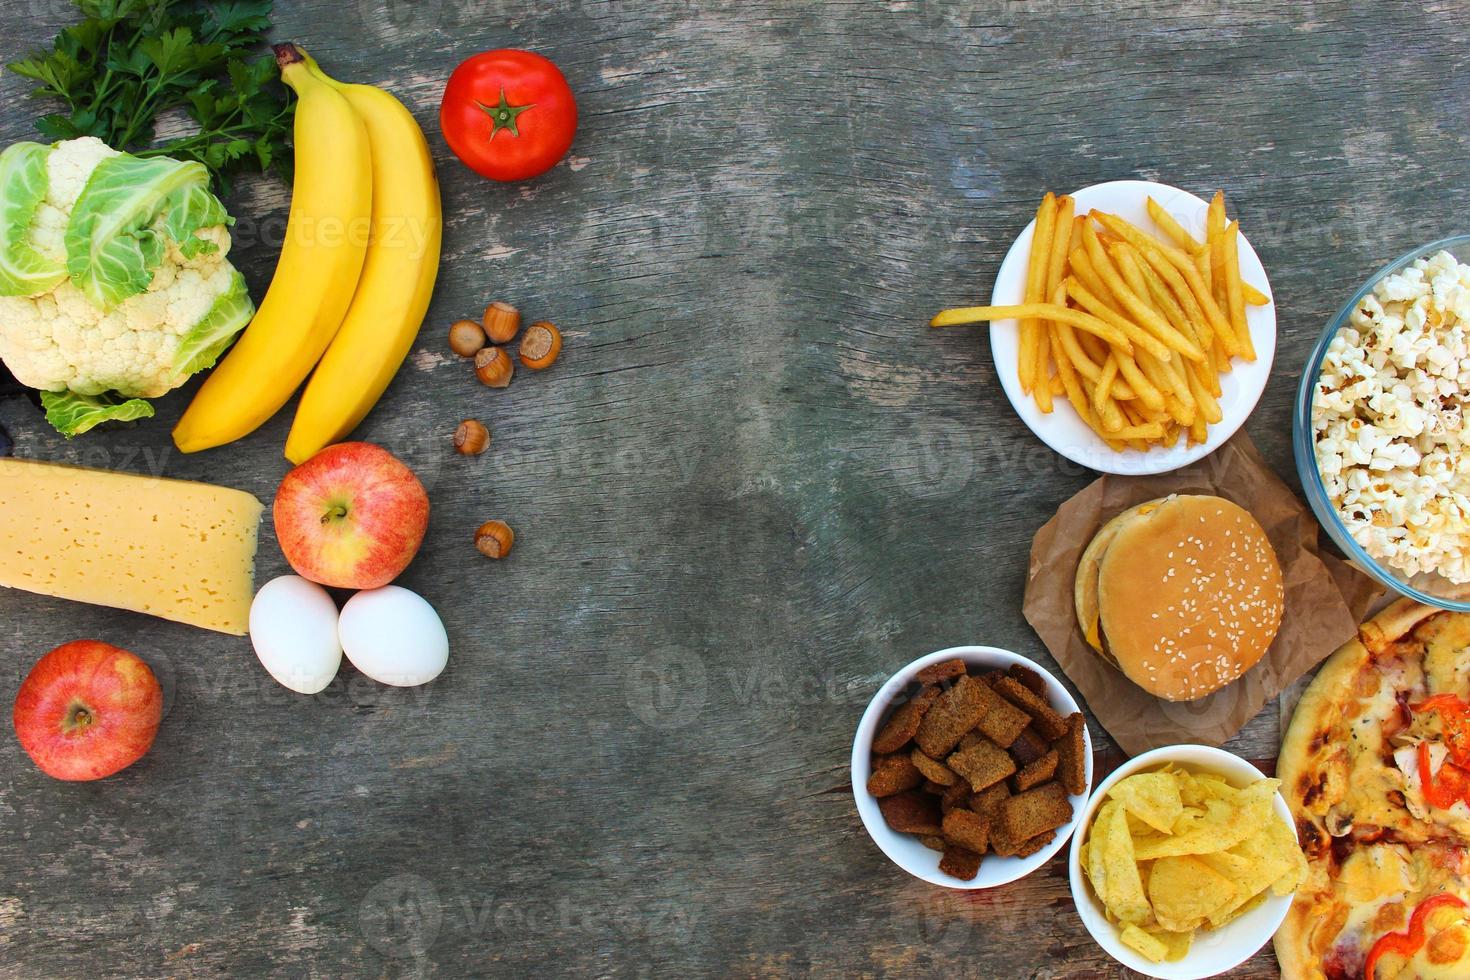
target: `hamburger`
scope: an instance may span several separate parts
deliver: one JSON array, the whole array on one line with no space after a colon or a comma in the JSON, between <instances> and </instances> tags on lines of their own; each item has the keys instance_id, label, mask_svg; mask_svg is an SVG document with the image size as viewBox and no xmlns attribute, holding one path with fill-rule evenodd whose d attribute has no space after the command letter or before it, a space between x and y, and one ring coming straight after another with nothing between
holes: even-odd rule
<instances>
[{"instance_id":1,"label":"hamburger","mask_svg":"<svg viewBox=\"0 0 1470 980\"><path fill-rule=\"evenodd\" d=\"M1075 603L1082 632L1093 649L1142 689L1168 701L1192 701L1221 689L1254 666L1274 640L1282 617L1284 601L1282 575L1276 555L1262 527L1246 510L1223 498L1203 495L1173 495L1140 504L1118 515L1101 528L1082 555L1075 583Z\"/></svg>"}]
</instances>

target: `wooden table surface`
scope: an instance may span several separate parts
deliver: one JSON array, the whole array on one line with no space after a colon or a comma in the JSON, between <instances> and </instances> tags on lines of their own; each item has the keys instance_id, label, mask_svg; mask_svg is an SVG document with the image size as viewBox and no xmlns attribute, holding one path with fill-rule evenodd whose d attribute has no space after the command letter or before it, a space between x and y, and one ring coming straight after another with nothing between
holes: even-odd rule
<instances>
[{"instance_id":1,"label":"wooden table surface","mask_svg":"<svg viewBox=\"0 0 1470 980\"><path fill-rule=\"evenodd\" d=\"M978 331L927 331L934 310L987 296L998 261L1043 194L1125 176L1163 180L1202 194L1223 186L1270 274L1281 333L1271 383L1247 431L1290 482L1289 405L1305 354L1331 314L1377 265L1417 244L1463 230L1470 175L1470 12L1463 3L1183 3L1161 18L1144 2L603 2L318 0L278 4L276 38L301 41L335 74L391 87L423 121L439 165L448 227L441 281L415 352L359 435L404 456L429 486L434 510L427 545L401 582L437 605L452 639L450 668L425 689L385 689L345 667L326 693L303 698L273 684L243 639L23 593L0 593L0 672L6 698L39 655L73 637L97 637L140 652L164 679L169 707L155 747L137 766L101 783L71 786L40 775L10 736L0 738L0 970L6 977L439 975L1112 977L1128 975L1092 943L1073 912L1061 858L1028 880L987 893L948 892L911 880L883 857L860 827L846 777L852 735L865 704L888 673L926 651L974 641L1049 660L1019 611L1030 536L1090 476L1036 442L1009 409ZM535 48L561 64L581 102L581 127L569 159L539 181L503 187L475 178L450 156L434 123L441 84L461 57L499 45ZM235 446L187 457L172 449L168 433L188 397L162 400L156 420L63 442L23 399L0 401L0 419L23 456L220 482L272 499L289 413ZM491 392L443 347L445 326L499 297L562 326L568 346L556 368ZM261 179L236 188L236 257L259 297L269 278L288 200L285 186ZM74 16L63 0L0 0L0 55L11 61ZM33 138L26 83L0 78L0 137ZM1274 757L1280 712L1269 706L1228 747L1252 759ZM493 564L472 548L473 528L494 516L517 528L513 557ZM455 458L448 437L464 417L484 419L495 442L478 460ZM258 582L286 572L269 523L262 529ZM1269 947L1232 976L1276 976Z\"/></svg>"}]
</instances>

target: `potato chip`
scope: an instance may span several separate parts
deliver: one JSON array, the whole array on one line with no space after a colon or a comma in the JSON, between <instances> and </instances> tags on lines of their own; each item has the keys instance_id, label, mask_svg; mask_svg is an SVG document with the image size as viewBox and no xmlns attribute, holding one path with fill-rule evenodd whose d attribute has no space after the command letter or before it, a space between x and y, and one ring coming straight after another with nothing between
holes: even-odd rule
<instances>
[{"instance_id":1,"label":"potato chip","mask_svg":"<svg viewBox=\"0 0 1470 980\"><path fill-rule=\"evenodd\" d=\"M1086 865L1088 876L1093 885L1094 891L1107 909L1109 892L1106 869L1101 859L1101 848L1090 841L1085 842L1087 849L1087 861Z\"/></svg>"},{"instance_id":2,"label":"potato chip","mask_svg":"<svg viewBox=\"0 0 1470 980\"><path fill-rule=\"evenodd\" d=\"M1198 773L1195 777L1195 783L1205 795L1210 795L1211 792L1218 793L1226 792L1237 793L1242 791L1230 785L1230 781L1216 773ZM1280 780L1277 780L1276 785L1280 787Z\"/></svg>"},{"instance_id":3,"label":"potato chip","mask_svg":"<svg viewBox=\"0 0 1470 980\"><path fill-rule=\"evenodd\" d=\"M1170 833L1174 822L1183 811L1178 774L1166 772L1137 773L1124 779L1109 789L1109 797L1122 803L1129 813L1161 833Z\"/></svg>"},{"instance_id":4,"label":"potato chip","mask_svg":"<svg viewBox=\"0 0 1470 980\"><path fill-rule=\"evenodd\" d=\"M1293 872L1299 860L1304 861L1290 829L1281 819L1272 818L1260 834L1251 836L1227 852L1201 856L1202 860L1233 881L1239 891L1235 899L1209 916L1211 928L1218 928L1254 907L1253 899L1264 894L1267 889Z\"/></svg>"},{"instance_id":5,"label":"potato chip","mask_svg":"<svg viewBox=\"0 0 1470 980\"><path fill-rule=\"evenodd\" d=\"M1147 920L1150 914L1150 906L1144 890L1127 825L1127 811L1116 800L1104 804L1094 825L1092 839L1092 858L1095 871L1101 866L1104 888L1098 892L1110 914L1121 922L1139 924Z\"/></svg>"},{"instance_id":6,"label":"potato chip","mask_svg":"<svg viewBox=\"0 0 1470 980\"><path fill-rule=\"evenodd\" d=\"M1236 851L1244 846L1249 842L1243 842L1231 850L1207 853L1199 855L1200 859L1218 873L1239 886L1256 876L1253 872L1253 866L1250 858ZM1253 894L1256 889L1247 889L1246 894ZM1268 878L1267 883L1273 880L1275 878Z\"/></svg>"},{"instance_id":7,"label":"potato chip","mask_svg":"<svg viewBox=\"0 0 1470 980\"><path fill-rule=\"evenodd\" d=\"M1187 956L1192 945L1193 931L1180 932L1154 931L1152 935L1163 942L1168 949L1165 959L1170 962L1177 962L1182 960Z\"/></svg>"},{"instance_id":8,"label":"potato chip","mask_svg":"<svg viewBox=\"0 0 1470 980\"><path fill-rule=\"evenodd\" d=\"M1155 928L1149 929L1130 925L1124 926L1119 939L1153 962L1178 962L1186 958L1191 948L1194 933L1190 931L1176 932Z\"/></svg>"},{"instance_id":9,"label":"potato chip","mask_svg":"<svg viewBox=\"0 0 1470 980\"><path fill-rule=\"evenodd\" d=\"M1237 893L1236 886L1193 854L1159 858L1151 869L1148 897L1156 920L1166 930L1177 932L1189 931L1199 927L1209 915L1232 901Z\"/></svg>"},{"instance_id":10,"label":"potato chip","mask_svg":"<svg viewBox=\"0 0 1470 980\"><path fill-rule=\"evenodd\" d=\"M1206 799L1213 798L1213 790L1222 785L1228 785L1223 779L1212 774L1199 774L1181 771L1176 774L1180 780L1181 797L1185 806L1202 807Z\"/></svg>"},{"instance_id":11,"label":"potato chip","mask_svg":"<svg viewBox=\"0 0 1470 980\"><path fill-rule=\"evenodd\" d=\"M1147 930L1132 924L1123 927L1120 936L1120 940L1152 962L1178 962L1186 958L1192 945L1193 933L1189 931L1175 932L1158 929Z\"/></svg>"},{"instance_id":12,"label":"potato chip","mask_svg":"<svg viewBox=\"0 0 1470 980\"><path fill-rule=\"evenodd\" d=\"M1142 837L1157 836L1151 826L1129 812L1127 821L1130 833L1135 839Z\"/></svg>"},{"instance_id":13,"label":"potato chip","mask_svg":"<svg viewBox=\"0 0 1470 980\"><path fill-rule=\"evenodd\" d=\"M1154 834L1139 837L1135 842L1136 857L1141 861L1174 856L1205 853L1227 849L1235 845L1249 833L1249 828L1238 823L1236 812L1227 804L1218 800L1207 800L1203 809L1195 808L1185 812L1175 823L1170 834Z\"/></svg>"},{"instance_id":14,"label":"potato chip","mask_svg":"<svg viewBox=\"0 0 1470 980\"><path fill-rule=\"evenodd\" d=\"M1263 778L1244 790L1237 790L1223 783L1218 784L1201 781L1200 785L1211 798L1206 799L1204 816L1189 822L1176 822L1174 834L1169 837L1141 842L1135 848L1139 861L1171 856L1194 855L1230 849L1248 837L1259 833L1271 816L1271 803L1279 782Z\"/></svg>"},{"instance_id":15,"label":"potato chip","mask_svg":"<svg viewBox=\"0 0 1470 980\"><path fill-rule=\"evenodd\" d=\"M1207 918L1206 927L1210 929L1220 928L1252 911L1264 903L1269 894L1269 889L1257 893L1226 911L1221 909Z\"/></svg>"},{"instance_id":16,"label":"potato chip","mask_svg":"<svg viewBox=\"0 0 1470 980\"><path fill-rule=\"evenodd\" d=\"M1120 934L1120 941L1125 945L1133 949L1150 961L1156 963L1164 961L1169 954L1169 947L1160 939L1155 937L1136 925L1128 924L1123 927Z\"/></svg>"},{"instance_id":17,"label":"potato chip","mask_svg":"<svg viewBox=\"0 0 1470 980\"><path fill-rule=\"evenodd\" d=\"M1282 820L1273 820L1268 825L1268 834L1274 846L1280 849L1289 863L1289 869L1271 885L1272 893L1277 896L1283 896L1293 893L1304 881L1308 872L1308 864L1292 827Z\"/></svg>"},{"instance_id":18,"label":"potato chip","mask_svg":"<svg viewBox=\"0 0 1470 980\"><path fill-rule=\"evenodd\" d=\"M1179 833L1186 829L1194 822L1205 816L1204 800L1201 796L1198 803L1184 806L1179 816L1175 821L1173 826L1167 833Z\"/></svg>"}]
</instances>

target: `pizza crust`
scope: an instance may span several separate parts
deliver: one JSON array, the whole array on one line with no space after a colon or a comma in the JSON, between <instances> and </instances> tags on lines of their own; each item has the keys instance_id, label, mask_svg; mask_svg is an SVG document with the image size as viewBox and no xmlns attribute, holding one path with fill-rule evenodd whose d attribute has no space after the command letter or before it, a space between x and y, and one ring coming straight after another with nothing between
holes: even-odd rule
<instances>
[{"instance_id":1,"label":"pizza crust","mask_svg":"<svg viewBox=\"0 0 1470 980\"><path fill-rule=\"evenodd\" d=\"M1317 821L1301 818L1306 809L1303 788L1312 784L1311 765L1318 753L1315 744L1319 731L1329 724L1328 719L1344 693L1349 690L1358 671L1369 655L1367 647L1356 638L1342 647L1329 658L1302 696L1284 738L1277 765L1277 775L1282 781L1282 789L1297 820L1297 834L1308 853L1310 870L1274 939L1274 946L1284 980L1323 980L1325 974L1315 967L1316 957L1310 949L1311 931L1320 919L1314 900L1323 889L1322 870L1313 860L1308 837L1326 833Z\"/></svg>"},{"instance_id":2,"label":"pizza crust","mask_svg":"<svg viewBox=\"0 0 1470 980\"><path fill-rule=\"evenodd\" d=\"M1444 611L1440 609L1420 604L1410 599L1399 599L1360 626L1359 639L1373 652L1382 652L1387 646L1404 638L1425 620Z\"/></svg>"}]
</instances>

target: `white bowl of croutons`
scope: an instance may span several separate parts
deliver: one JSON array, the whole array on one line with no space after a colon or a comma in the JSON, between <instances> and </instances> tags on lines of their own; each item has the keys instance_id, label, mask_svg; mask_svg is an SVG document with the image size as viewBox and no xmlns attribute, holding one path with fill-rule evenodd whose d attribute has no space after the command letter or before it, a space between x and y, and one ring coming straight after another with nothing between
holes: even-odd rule
<instances>
[{"instance_id":1,"label":"white bowl of croutons","mask_svg":"<svg viewBox=\"0 0 1470 980\"><path fill-rule=\"evenodd\" d=\"M960 646L932 653L905 666L885 683L863 713L852 748L851 773L854 796L863 825L882 852L902 869L927 882L956 889L986 889L1014 881L1044 865L1065 846L1078 824L1094 772L1090 737L1076 700L1048 671L1023 656L989 646Z\"/></svg>"}]
</instances>

